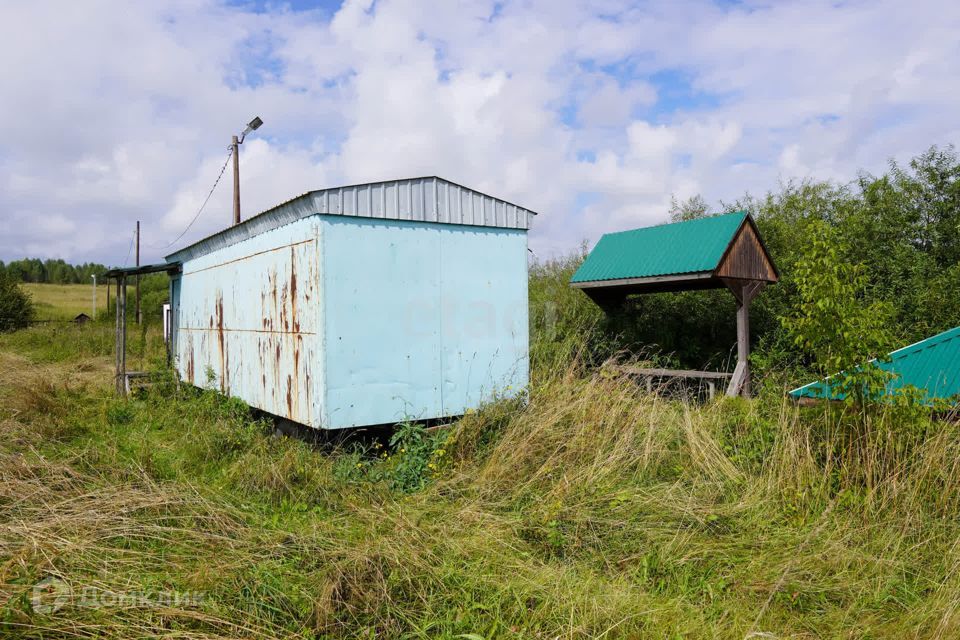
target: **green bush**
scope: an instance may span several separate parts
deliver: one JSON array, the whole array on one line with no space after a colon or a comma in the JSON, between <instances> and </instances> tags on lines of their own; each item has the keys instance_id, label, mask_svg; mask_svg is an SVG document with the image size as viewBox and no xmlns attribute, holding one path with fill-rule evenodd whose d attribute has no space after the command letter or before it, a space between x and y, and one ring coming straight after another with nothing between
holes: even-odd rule
<instances>
[{"instance_id":1,"label":"green bush","mask_svg":"<svg viewBox=\"0 0 960 640\"><path fill-rule=\"evenodd\" d=\"M18 286L14 279L4 272L0 272L0 332L16 330L28 326L34 317L34 308L29 295Z\"/></svg>"}]
</instances>

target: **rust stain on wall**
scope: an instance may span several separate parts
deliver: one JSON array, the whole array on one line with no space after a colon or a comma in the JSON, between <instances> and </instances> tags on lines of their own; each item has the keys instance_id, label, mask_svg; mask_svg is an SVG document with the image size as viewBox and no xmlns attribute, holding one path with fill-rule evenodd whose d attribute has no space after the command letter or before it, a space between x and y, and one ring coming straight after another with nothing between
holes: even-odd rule
<instances>
[{"instance_id":1,"label":"rust stain on wall","mask_svg":"<svg viewBox=\"0 0 960 640\"><path fill-rule=\"evenodd\" d=\"M224 332L224 317L223 296L222 291L218 291L216 302L216 326L219 351L220 365L220 384L221 392L227 393L229 388L228 355L227 357Z\"/></svg>"},{"instance_id":2,"label":"rust stain on wall","mask_svg":"<svg viewBox=\"0 0 960 640\"><path fill-rule=\"evenodd\" d=\"M291 245L290 282L290 290L291 320L294 332L299 332L300 328L299 322L297 318L297 287L296 264L296 257L294 247Z\"/></svg>"},{"instance_id":3,"label":"rust stain on wall","mask_svg":"<svg viewBox=\"0 0 960 640\"><path fill-rule=\"evenodd\" d=\"M208 269L197 286L204 290L204 296L192 298L200 301L181 318L178 331L184 342L178 349L182 372L191 384L205 385L204 371L218 369L219 391L227 395L237 395L253 406L305 424L311 424L312 360L316 357L313 318L305 299L312 298L318 283L314 281L319 273L314 245L285 246L268 264L266 252L262 263L229 262L230 269Z\"/></svg>"},{"instance_id":4,"label":"rust stain on wall","mask_svg":"<svg viewBox=\"0 0 960 640\"><path fill-rule=\"evenodd\" d=\"M294 419L293 411L292 390L292 384L291 377L289 374L287 377L287 391L286 396L287 406L288 410L287 415L290 419Z\"/></svg>"}]
</instances>

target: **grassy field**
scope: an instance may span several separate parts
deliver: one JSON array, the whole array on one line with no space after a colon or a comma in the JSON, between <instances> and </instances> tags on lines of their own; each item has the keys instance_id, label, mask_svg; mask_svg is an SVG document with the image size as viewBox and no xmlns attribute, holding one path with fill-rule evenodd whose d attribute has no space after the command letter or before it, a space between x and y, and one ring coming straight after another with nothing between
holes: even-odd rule
<instances>
[{"instance_id":1,"label":"grassy field","mask_svg":"<svg viewBox=\"0 0 960 640\"><path fill-rule=\"evenodd\" d=\"M31 283L24 283L20 286L29 293L34 303L38 320L71 320L81 313L92 314L93 293L91 284L76 284L66 285ZM97 306L98 314L103 314L106 308L107 294L107 287L101 282L97 287Z\"/></svg>"},{"instance_id":2,"label":"grassy field","mask_svg":"<svg viewBox=\"0 0 960 640\"><path fill-rule=\"evenodd\" d=\"M111 395L111 327L44 326L0 337L0 629L5 637L356 638L960 638L960 430L955 422L931 422L921 414L800 412L773 391L751 402L733 398L699 406L645 392L631 381L582 364L577 335L589 330L588 318L566 315L548 336L534 322L533 382L528 403L495 402L438 435L405 425L394 443L371 439L321 447L271 435L271 425L251 419L242 403L176 384L169 372L151 390L125 401ZM150 329L134 354L163 371L160 338ZM533 297L555 295L562 306L567 287L532 286Z\"/></svg>"}]
</instances>

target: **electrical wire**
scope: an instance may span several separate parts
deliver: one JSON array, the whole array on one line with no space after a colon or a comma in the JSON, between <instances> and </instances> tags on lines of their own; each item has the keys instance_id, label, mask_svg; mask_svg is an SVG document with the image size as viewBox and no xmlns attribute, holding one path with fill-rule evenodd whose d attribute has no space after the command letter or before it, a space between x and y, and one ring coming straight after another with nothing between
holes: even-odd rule
<instances>
[{"instance_id":1,"label":"electrical wire","mask_svg":"<svg viewBox=\"0 0 960 640\"><path fill-rule=\"evenodd\" d=\"M216 179L202 204L194 217L184 230L172 241L165 245L161 246L147 245L151 248L161 250L169 248L178 242L189 230L201 215L213 194L223 175L233 153L233 147L231 146L228 152L227 157Z\"/></svg>"},{"instance_id":2,"label":"electrical wire","mask_svg":"<svg viewBox=\"0 0 960 640\"><path fill-rule=\"evenodd\" d=\"M136 232L133 232L131 236L131 240L130 244L128 248L128 252L122 264L122 267L126 267L128 264L130 256L134 243L136 235Z\"/></svg>"}]
</instances>

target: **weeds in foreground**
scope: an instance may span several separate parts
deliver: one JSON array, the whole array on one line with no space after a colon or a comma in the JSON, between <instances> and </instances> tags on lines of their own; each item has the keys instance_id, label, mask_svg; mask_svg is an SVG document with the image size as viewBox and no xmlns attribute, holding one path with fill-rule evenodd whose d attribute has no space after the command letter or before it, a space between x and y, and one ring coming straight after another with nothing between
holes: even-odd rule
<instances>
[{"instance_id":1,"label":"weeds in foreground","mask_svg":"<svg viewBox=\"0 0 960 640\"><path fill-rule=\"evenodd\" d=\"M114 398L102 376L85 379L65 364L60 378L20 358L20 379L46 375L51 385L30 385L5 377L0 383L5 405L22 407L16 415L3 414L0 448L0 623L9 637L119 637L171 634L187 637L456 637L762 637L954 637L960 631L957 535L960 434L954 424L923 422L899 432L902 416L880 413L852 441L818 410L798 411L788 404L726 400L698 407L648 394L629 380L574 368L543 377L528 401L493 403L439 435L403 424L391 443L325 452L293 439L272 437L268 424L251 420L239 402L170 382L125 402ZM91 608L69 602L54 612L35 606L33 586L50 577L65 582L75 593L203 594L198 600Z\"/></svg>"},{"instance_id":2,"label":"weeds in foreground","mask_svg":"<svg viewBox=\"0 0 960 640\"><path fill-rule=\"evenodd\" d=\"M163 378L151 389L124 401L111 394L109 363L81 356L89 347L77 346L61 358L38 357L31 338L4 339L0 361L0 626L7 637L397 637L569 638L608 637L724 638L775 637L953 638L960 634L960 550L955 543L960 534L960 428L890 407L864 417L850 408L798 410L775 393L753 402L730 398L699 406L649 393L626 378L576 365L540 371L528 399L501 400L465 417L452 429L431 433L414 424L400 425L390 442L375 440L329 450L274 435L268 423L251 419L243 403ZM75 596L140 593L139 605L87 606ZM53 610L37 586L66 585L72 595Z\"/></svg>"}]
</instances>

